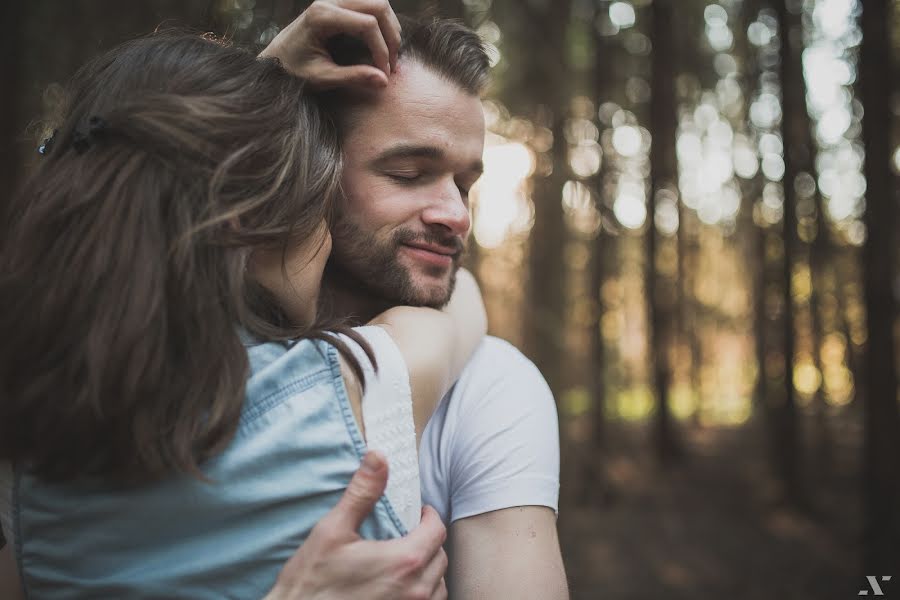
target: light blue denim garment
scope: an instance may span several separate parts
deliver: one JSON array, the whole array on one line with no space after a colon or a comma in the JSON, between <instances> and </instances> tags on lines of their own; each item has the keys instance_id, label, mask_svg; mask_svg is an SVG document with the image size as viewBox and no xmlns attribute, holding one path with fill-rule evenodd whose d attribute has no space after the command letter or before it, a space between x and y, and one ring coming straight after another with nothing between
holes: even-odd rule
<instances>
[{"instance_id":1,"label":"light blue denim garment","mask_svg":"<svg viewBox=\"0 0 900 600\"><path fill-rule=\"evenodd\" d=\"M323 342L304 340L289 348L273 343L248 346L252 371L238 433L225 452L202 466L212 484L183 476L127 492L89 483L50 485L16 468L13 502L16 553L27 597L37 600L78 598L257 599L268 593L285 561L297 550L317 521L336 504L366 451L348 402L335 347ZM390 539L407 532L384 496L359 532L368 539Z\"/></svg>"}]
</instances>

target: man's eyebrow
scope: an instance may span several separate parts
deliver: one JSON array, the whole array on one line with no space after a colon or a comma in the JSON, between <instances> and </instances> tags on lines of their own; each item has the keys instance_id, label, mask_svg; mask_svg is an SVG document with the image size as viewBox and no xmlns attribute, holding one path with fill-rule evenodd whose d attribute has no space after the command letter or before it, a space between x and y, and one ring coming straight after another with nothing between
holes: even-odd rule
<instances>
[{"instance_id":1,"label":"man's eyebrow","mask_svg":"<svg viewBox=\"0 0 900 600\"><path fill-rule=\"evenodd\" d=\"M436 161L441 160L445 157L445 153L441 149L434 146L422 145L398 145L384 151L372 160L372 164L376 166L380 166L393 160L411 158L422 158ZM484 170L483 161L480 158L471 164L467 170L476 173L480 175Z\"/></svg>"},{"instance_id":2,"label":"man's eyebrow","mask_svg":"<svg viewBox=\"0 0 900 600\"><path fill-rule=\"evenodd\" d=\"M437 147L424 145L399 145L390 148L378 155L373 161L375 163L384 163L395 159L412 158L424 158L434 160L441 160L444 156L443 151Z\"/></svg>"}]
</instances>

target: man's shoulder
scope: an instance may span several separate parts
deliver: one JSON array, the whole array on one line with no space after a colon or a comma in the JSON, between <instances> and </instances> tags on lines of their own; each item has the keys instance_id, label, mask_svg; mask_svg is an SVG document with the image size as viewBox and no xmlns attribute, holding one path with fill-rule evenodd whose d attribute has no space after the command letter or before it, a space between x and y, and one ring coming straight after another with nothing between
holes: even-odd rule
<instances>
[{"instance_id":1,"label":"man's shoulder","mask_svg":"<svg viewBox=\"0 0 900 600\"><path fill-rule=\"evenodd\" d=\"M455 391L468 395L488 392L492 390L498 392L512 388L519 389L530 389L537 394L550 394L545 380L536 365L514 346L505 340L487 335L466 365L455 387Z\"/></svg>"},{"instance_id":2,"label":"man's shoulder","mask_svg":"<svg viewBox=\"0 0 900 600\"><path fill-rule=\"evenodd\" d=\"M511 371L516 374L522 371L532 371L540 377L540 373L535 364L523 354L520 350L504 339L492 336L486 336L476 350L463 371L463 375L473 372L485 372L503 375Z\"/></svg>"}]
</instances>

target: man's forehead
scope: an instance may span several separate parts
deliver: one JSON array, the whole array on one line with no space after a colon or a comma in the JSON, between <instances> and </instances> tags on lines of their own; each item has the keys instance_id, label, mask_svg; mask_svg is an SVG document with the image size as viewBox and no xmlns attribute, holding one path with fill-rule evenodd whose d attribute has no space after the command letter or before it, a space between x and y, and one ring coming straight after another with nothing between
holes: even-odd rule
<instances>
[{"instance_id":1,"label":"man's forehead","mask_svg":"<svg viewBox=\"0 0 900 600\"><path fill-rule=\"evenodd\" d=\"M399 143L421 145L433 144L443 147L461 144L468 146L484 144L484 120L480 99L416 61L401 59L387 87L369 96L355 107L348 137L357 142L364 140L371 149Z\"/></svg>"}]
</instances>

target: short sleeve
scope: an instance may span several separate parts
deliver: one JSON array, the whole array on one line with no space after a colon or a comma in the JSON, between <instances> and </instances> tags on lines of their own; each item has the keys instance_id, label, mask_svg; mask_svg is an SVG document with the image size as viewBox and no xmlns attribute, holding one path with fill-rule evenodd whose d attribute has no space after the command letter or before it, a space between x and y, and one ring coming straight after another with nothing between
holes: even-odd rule
<instances>
[{"instance_id":1,"label":"short sleeve","mask_svg":"<svg viewBox=\"0 0 900 600\"><path fill-rule=\"evenodd\" d=\"M420 522L421 500L419 470L408 367L397 345L385 330L375 325L353 328L369 345L376 359L377 372L360 346L346 336L340 336L351 348L363 369L366 385L362 401L362 414L366 432L366 443L368 448L382 452L387 458L389 466L389 477L385 495L407 529L411 529Z\"/></svg>"},{"instance_id":2,"label":"short sleeve","mask_svg":"<svg viewBox=\"0 0 900 600\"><path fill-rule=\"evenodd\" d=\"M455 422L450 440L449 467L451 521L491 511L519 506L546 506L558 511L559 481L559 436L556 406L551 391L537 368L512 346L499 340L488 339L489 347L483 348L473 359L451 395L447 418Z\"/></svg>"}]
</instances>

